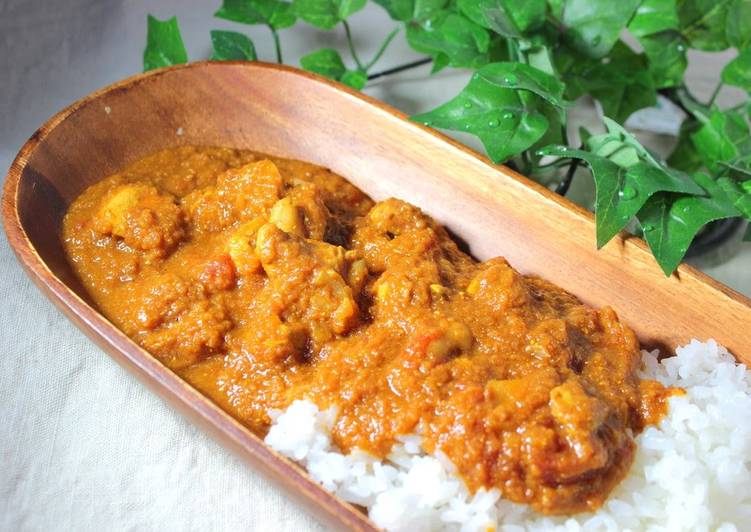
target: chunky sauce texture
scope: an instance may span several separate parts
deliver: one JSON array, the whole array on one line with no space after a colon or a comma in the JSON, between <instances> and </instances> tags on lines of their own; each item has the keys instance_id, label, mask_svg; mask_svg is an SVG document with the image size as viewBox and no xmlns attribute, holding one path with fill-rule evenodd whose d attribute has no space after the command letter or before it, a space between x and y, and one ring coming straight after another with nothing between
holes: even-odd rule
<instances>
[{"instance_id":1,"label":"chunky sauce texture","mask_svg":"<svg viewBox=\"0 0 751 532\"><path fill-rule=\"evenodd\" d=\"M531 505L540 512L558 514L597 509L631 465L634 449L633 432L660 418L670 391L636 377L640 356L637 339L610 308L592 309L548 281L518 273L502 257L479 263L460 250L443 228L413 205L394 199L375 203L343 178L311 164L231 149L182 147L159 152L90 187L72 204L64 220L63 237L68 257L94 301L106 316L134 340L252 430L263 436L270 423L269 409L283 409L295 399L308 398L322 407L339 407L333 439L344 450L359 448L384 457L399 434L421 432L429 452L439 450L451 459L471 490L497 486L507 499Z\"/></svg>"}]
</instances>

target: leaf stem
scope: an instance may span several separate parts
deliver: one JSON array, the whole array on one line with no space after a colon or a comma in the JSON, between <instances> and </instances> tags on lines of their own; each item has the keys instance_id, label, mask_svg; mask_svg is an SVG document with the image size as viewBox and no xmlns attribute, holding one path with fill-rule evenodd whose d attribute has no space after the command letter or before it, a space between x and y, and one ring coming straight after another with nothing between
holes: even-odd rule
<instances>
[{"instance_id":1,"label":"leaf stem","mask_svg":"<svg viewBox=\"0 0 751 532\"><path fill-rule=\"evenodd\" d=\"M685 113L690 116L693 114L688 108L681 100L677 93L676 89L672 88L664 88L658 90L658 94L659 94L665 97L678 107Z\"/></svg>"},{"instance_id":2,"label":"leaf stem","mask_svg":"<svg viewBox=\"0 0 751 532\"><path fill-rule=\"evenodd\" d=\"M521 172L517 164L514 159L510 159L505 162L502 164L513 171L521 173Z\"/></svg>"},{"instance_id":3,"label":"leaf stem","mask_svg":"<svg viewBox=\"0 0 751 532\"><path fill-rule=\"evenodd\" d=\"M523 170L523 175L530 175L533 173L534 165L531 160L528 149L521 153L521 158Z\"/></svg>"},{"instance_id":4,"label":"leaf stem","mask_svg":"<svg viewBox=\"0 0 751 532\"><path fill-rule=\"evenodd\" d=\"M731 107L726 110L728 111L737 111L746 108L748 102L745 102L738 104Z\"/></svg>"},{"instance_id":5,"label":"leaf stem","mask_svg":"<svg viewBox=\"0 0 751 532\"><path fill-rule=\"evenodd\" d=\"M581 161L580 159L572 159L567 172L564 178L558 185L555 190L555 192L562 196L566 195L569 189L575 173Z\"/></svg>"},{"instance_id":6,"label":"leaf stem","mask_svg":"<svg viewBox=\"0 0 751 532\"><path fill-rule=\"evenodd\" d=\"M518 44L511 38L507 38L506 41L507 47L507 51L509 55L509 60L515 62L519 62L519 55Z\"/></svg>"},{"instance_id":7,"label":"leaf stem","mask_svg":"<svg viewBox=\"0 0 751 532\"><path fill-rule=\"evenodd\" d=\"M546 22L552 25L558 32L562 34L567 30L566 26L559 21L549 12L546 17Z\"/></svg>"},{"instance_id":8,"label":"leaf stem","mask_svg":"<svg viewBox=\"0 0 751 532\"><path fill-rule=\"evenodd\" d=\"M349 49L353 59L360 70L368 70L363 65L360 60L356 52L354 44L350 27L346 20L341 20L344 27L348 44Z\"/></svg>"},{"instance_id":9,"label":"leaf stem","mask_svg":"<svg viewBox=\"0 0 751 532\"><path fill-rule=\"evenodd\" d=\"M385 51L394 38L401 29L397 27L390 32L375 55L372 59L364 68L365 71L369 70L382 56Z\"/></svg>"},{"instance_id":10,"label":"leaf stem","mask_svg":"<svg viewBox=\"0 0 751 532\"><path fill-rule=\"evenodd\" d=\"M382 71L372 74L368 76L368 80L371 80L397 73L401 72L422 66L430 63L433 59L429 57L421 59L395 67Z\"/></svg>"},{"instance_id":11,"label":"leaf stem","mask_svg":"<svg viewBox=\"0 0 751 532\"><path fill-rule=\"evenodd\" d=\"M724 85L725 84L721 81L720 81L713 92L707 105L709 107L710 107L714 104L716 99Z\"/></svg>"},{"instance_id":12,"label":"leaf stem","mask_svg":"<svg viewBox=\"0 0 751 532\"><path fill-rule=\"evenodd\" d=\"M277 63L283 63L283 59L280 40L277 30L273 26L269 25L269 28L272 34L274 42L276 54Z\"/></svg>"},{"instance_id":13,"label":"leaf stem","mask_svg":"<svg viewBox=\"0 0 751 532\"><path fill-rule=\"evenodd\" d=\"M545 170L558 167L564 166L568 166L571 164L571 160L561 158L549 163L535 166L535 170Z\"/></svg>"}]
</instances>

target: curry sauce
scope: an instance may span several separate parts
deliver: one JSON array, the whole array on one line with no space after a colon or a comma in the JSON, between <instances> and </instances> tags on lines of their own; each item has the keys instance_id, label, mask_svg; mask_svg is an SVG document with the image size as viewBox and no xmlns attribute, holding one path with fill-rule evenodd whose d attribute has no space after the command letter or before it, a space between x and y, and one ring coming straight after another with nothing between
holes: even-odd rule
<instances>
[{"instance_id":1,"label":"curry sauce","mask_svg":"<svg viewBox=\"0 0 751 532\"><path fill-rule=\"evenodd\" d=\"M376 203L339 175L310 164L233 149L182 147L159 152L90 187L72 204L64 220L63 239L70 262L100 310L135 341L256 433L263 435L270 425L269 409L283 409L296 399L307 398L323 408L338 407L333 441L344 451L358 448L383 458L400 434L421 433L428 451L445 453L470 488L497 487L505 497L551 515L597 509L631 465L634 449L633 433L660 418L671 390L636 377L641 355L636 337L609 308L595 309L582 305L575 297L541 278L519 274L502 257L479 263L459 249L446 230L414 206L394 198Z\"/></svg>"}]
</instances>

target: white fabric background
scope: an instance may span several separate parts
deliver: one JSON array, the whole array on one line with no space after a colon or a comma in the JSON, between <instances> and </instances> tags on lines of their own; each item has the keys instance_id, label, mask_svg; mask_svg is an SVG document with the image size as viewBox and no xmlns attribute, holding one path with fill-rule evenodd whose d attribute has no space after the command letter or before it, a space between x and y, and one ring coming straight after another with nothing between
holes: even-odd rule
<instances>
[{"instance_id":1,"label":"white fabric background","mask_svg":"<svg viewBox=\"0 0 751 532\"><path fill-rule=\"evenodd\" d=\"M29 281L16 262L3 235L0 239L0 508L0 530L317 530L321 526L253 471L183 419L106 356L66 320ZM139 71L147 11L162 17L178 14L192 59L208 56L208 29L241 27L210 18L220 1L68 0L0 0L0 167L5 171L22 142L50 115L88 92ZM441 75L426 85L422 71L383 83L368 92L410 113L426 109L456 93L466 80L464 74ZM717 265L717 255L701 264L712 274L748 294L751 290L749 268L750 246L733 245L720 253L733 259ZM352 21L365 57L369 57L392 25L379 9L371 6ZM304 51L327 44L343 48L341 37L322 36L303 25L282 32L287 61L293 64ZM712 92L715 60L700 56L691 69L701 92ZM385 68L414 58L399 36L381 64ZM265 28L241 28L253 37L261 57L271 58L271 43Z\"/></svg>"}]
</instances>

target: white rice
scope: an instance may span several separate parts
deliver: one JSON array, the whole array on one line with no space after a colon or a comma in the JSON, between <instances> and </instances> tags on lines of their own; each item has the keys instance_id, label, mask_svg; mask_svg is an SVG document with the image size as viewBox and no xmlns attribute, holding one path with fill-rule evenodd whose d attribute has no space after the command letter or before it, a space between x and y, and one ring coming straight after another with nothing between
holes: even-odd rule
<instances>
[{"instance_id":1,"label":"white rice","mask_svg":"<svg viewBox=\"0 0 751 532\"><path fill-rule=\"evenodd\" d=\"M724 349L711 340L705 344L695 341L677 350L677 355L658 362L656 353L643 352L642 377L685 388L687 395L671 397L669 413L658 426L648 428L636 438L637 450L631 471L596 513L550 518L536 513L529 508L503 500L497 490L481 491L471 496L445 456L424 454L419 436L403 436L384 462L359 451L344 455L331 444L330 432L337 414L333 410L321 411L310 401L296 401L284 412L273 412L274 422L265 441L273 448L303 465L314 480L342 499L366 507L371 519L382 529L398 531L459 530L463 532L492 530L509 531L535 530L588 531L652 530L666 531L751 530L751 373Z\"/></svg>"}]
</instances>

